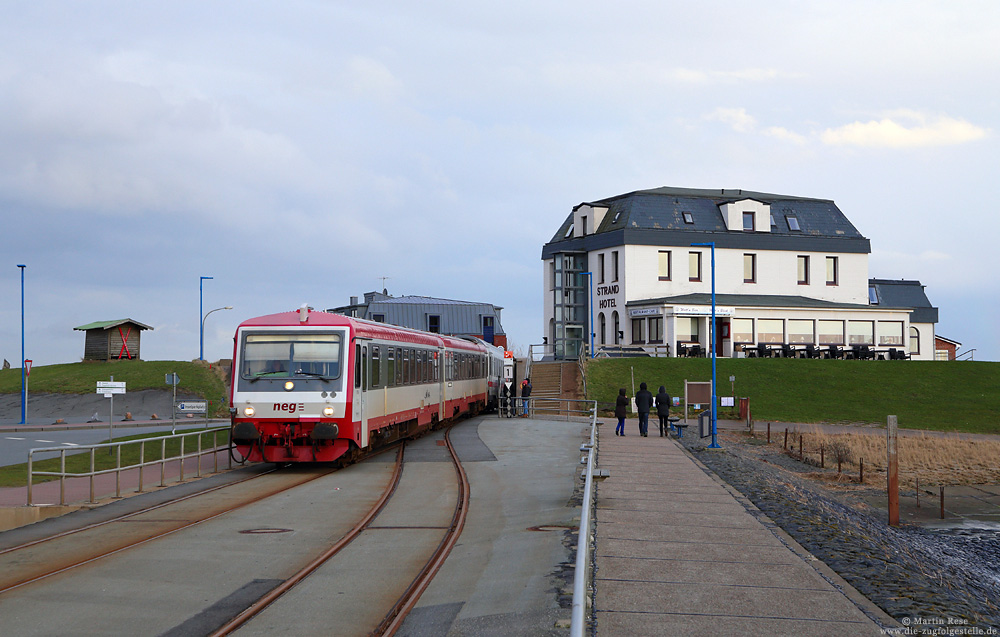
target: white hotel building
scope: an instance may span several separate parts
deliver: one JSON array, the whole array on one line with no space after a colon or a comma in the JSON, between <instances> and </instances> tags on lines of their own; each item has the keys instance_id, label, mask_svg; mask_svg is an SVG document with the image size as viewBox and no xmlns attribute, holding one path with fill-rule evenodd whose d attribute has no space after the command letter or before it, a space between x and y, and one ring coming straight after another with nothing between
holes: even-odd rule
<instances>
[{"instance_id":1,"label":"white hotel building","mask_svg":"<svg viewBox=\"0 0 1000 637\"><path fill-rule=\"evenodd\" d=\"M675 356L699 347L702 354L709 348L711 305L711 248L693 244L715 243L716 307L715 347L718 356L739 356L784 345L802 351L866 345L886 356L890 347L915 359L934 360L936 313L919 282L869 279L870 241L859 233L833 201L736 190L703 190L666 187L633 192L576 206L543 249L545 332L557 358L577 358L589 342L591 311L595 349L642 348L648 352Z\"/></svg>"}]
</instances>

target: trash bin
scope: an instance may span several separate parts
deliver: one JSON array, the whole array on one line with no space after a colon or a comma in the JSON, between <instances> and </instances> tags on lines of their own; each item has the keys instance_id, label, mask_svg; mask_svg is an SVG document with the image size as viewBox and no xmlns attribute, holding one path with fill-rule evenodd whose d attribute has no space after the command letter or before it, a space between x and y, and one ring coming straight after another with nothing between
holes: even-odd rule
<instances>
[{"instance_id":1,"label":"trash bin","mask_svg":"<svg viewBox=\"0 0 1000 637\"><path fill-rule=\"evenodd\" d=\"M700 438L705 438L712 435L712 414L711 409L706 409L698 414L699 432Z\"/></svg>"}]
</instances>

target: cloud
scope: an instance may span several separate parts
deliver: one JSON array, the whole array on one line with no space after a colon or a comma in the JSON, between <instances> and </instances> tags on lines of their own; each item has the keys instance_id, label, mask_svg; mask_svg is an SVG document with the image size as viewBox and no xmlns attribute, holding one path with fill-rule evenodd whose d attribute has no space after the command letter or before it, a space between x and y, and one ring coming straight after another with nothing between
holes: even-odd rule
<instances>
[{"instance_id":1,"label":"cloud","mask_svg":"<svg viewBox=\"0 0 1000 637\"><path fill-rule=\"evenodd\" d=\"M720 107L704 117L710 121L719 121L729 125L733 130L743 133L748 133L753 131L756 127L756 119L752 116L748 114L744 108L730 108Z\"/></svg>"},{"instance_id":2,"label":"cloud","mask_svg":"<svg viewBox=\"0 0 1000 637\"><path fill-rule=\"evenodd\" d=\"M807 142L807 138L804 136L782 127L777 127L773 126L765 129L764 134L777 139L790 142L801 146Z\"/></svg>"},{"instance_id":3,"label":"cloud","mask_svg":"<svg viewBox=\"0 0 1000 637\"><path fill-rule=\"evenodd\" d=\"M901 110L889 113L881 119L865 122L857 121L837 128L827 129L821 134L821 139L824 144L838 146L852 146L882 148L912 148L954 145L976 141L986 136L989 131L961 119L957 119L946 116L928 116L920 112L909 110Z\"/></svg>"}]
</instances>

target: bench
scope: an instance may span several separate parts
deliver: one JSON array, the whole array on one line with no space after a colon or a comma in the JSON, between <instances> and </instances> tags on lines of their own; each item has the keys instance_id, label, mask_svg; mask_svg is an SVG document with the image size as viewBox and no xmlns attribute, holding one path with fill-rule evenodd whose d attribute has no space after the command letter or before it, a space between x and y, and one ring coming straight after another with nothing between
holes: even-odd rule
<instances>
[{"instance_id":1,"label":"bench","mask_svg":"<svg viewBox=\"0 0 1000 637\"><path fill-rule=\"evenodd\" d=\"M683 430L688 427L688 424L679 424L680 418L671 416L672 417L668 417L669 426L676 434L677 438L683 438Z\"/></svg>"}]
</instances>

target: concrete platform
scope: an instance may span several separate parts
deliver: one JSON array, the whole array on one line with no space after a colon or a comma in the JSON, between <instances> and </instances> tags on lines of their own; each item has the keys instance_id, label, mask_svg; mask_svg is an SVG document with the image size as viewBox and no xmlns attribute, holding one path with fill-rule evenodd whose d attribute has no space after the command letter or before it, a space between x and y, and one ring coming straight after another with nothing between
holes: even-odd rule
<instances>
[{"instance_id":1,"label":"concrete platform","mask_svg":"<svg viewBox=\"0 0 1000 637\"><path fill-rule=\"evenodd\" d=\"M610 471L610 477L598 486L596 504L596 568L595 577L597 634L672 635L880 635L880 627L897 624L783 532L741 495L706 470L675 441L652 432L647 439L634 434L635 426L628 427L626 437L615 436L612 426L599 429L599 466Z\"/></svg>"}]
</instances>

